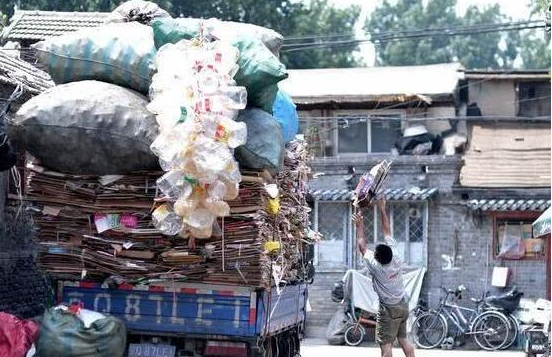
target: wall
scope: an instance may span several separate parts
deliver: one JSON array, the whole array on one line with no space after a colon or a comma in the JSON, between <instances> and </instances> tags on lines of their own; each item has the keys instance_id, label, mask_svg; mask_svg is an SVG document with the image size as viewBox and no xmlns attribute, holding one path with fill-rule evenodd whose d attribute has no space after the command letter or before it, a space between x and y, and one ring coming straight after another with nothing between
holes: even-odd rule
<instances>
[{"instance_id":1,"label":"wall","mask_svg":"<svg viewBox=\"0 0 552 357\"><path fill-rule=\"evenodd\" d=\"M511 268L510 286L516 285L528 298L544 298L546 294L546 265L544 261L510 261L494 260L492 253L492 220L491 216L470 212L455 196L442 197L431 202L428 231L429 245L429 254L428 271L424 281L423 296L433 307L437 304L441 295L440 286L453 288L461 284L468 286L470 297L481 297L486 290L496 292L500 290L491 286L492 273L495 266L503 266Z\"/></svg>"},{"instance_id":2,"label":"wall","mask_svg":"<svg viewBox=\"0 0 552 357\"><path fill-rule=\"evenodd\" d=\"M516 86L514 80L501 80L483 81L478 79L470 81L468 85L469 95L469 103L476 102L481 111L483 116L487 116L491 115L498 116L516 116Z\"/></svg>"}]
</instances>

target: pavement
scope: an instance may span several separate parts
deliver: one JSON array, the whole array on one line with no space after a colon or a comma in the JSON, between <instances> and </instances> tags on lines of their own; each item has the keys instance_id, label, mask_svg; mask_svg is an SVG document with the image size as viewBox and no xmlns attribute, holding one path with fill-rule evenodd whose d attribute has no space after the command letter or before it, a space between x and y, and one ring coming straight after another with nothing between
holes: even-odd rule
<instances>
[{"instance_id":1,"label":"pavement","mask_svg":"<svg viewBox=\"0 0 552 357\"><path fill-rule=\"evenodd\" d=\"M301 349L301 357L376 357L380 356L380 351L378 347L374 347L374 344L366 344L358 347L340 346L329 346L324 339L306 339L302 342ZM525 357L524 353L520 351L501 351L495 352L468 350L449 350L445 351L440 349L432 350L416 350L416 357L447 357ZM404 355L400 349L393 349L393 357L400 357Z\"/></svg>"}]
</instances>

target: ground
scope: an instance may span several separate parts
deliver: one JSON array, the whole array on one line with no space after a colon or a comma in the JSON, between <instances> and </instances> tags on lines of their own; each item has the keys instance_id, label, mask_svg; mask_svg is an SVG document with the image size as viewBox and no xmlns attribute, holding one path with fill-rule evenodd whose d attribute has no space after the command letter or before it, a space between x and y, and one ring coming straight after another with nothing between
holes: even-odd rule
<instances>
[{"instance_id":1,"label":"ground","mask_svg":"<svg viewBox=\"0 0 552 357\"><path fill-rule=\"evenodd\" d=\"M301 353L301 357L375 357L379 356L379 348L368 345L359 347L337 346L328 346L324 340L320 339L307 339L302 342ZM524 353L519 351L510 351L492 352L467 350L461 350L445 351L438 349L433 350L416 350L416 357L442 357L444 353L448 357L525 357ZM394 357L400 357L404 355L400 349L394 349L393 353Z\"/></svg>"}]
</instances>

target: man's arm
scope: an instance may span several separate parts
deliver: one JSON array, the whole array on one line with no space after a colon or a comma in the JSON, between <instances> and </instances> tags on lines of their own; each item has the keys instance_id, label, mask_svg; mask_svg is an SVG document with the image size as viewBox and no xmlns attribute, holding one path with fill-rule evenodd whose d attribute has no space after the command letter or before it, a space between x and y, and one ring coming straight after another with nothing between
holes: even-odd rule
<instances>
[{"instance_id":1,"label":"man's arm","mask_svg":"<svg viewBox=\"0 0 552 357\"><path fill-rule=\"evenodd\" d=\"M395 239L391 236L391 230L389 221L386 210L386 201L384 200L380 200L377 204L380 212L381 224L382 233L383 233L386 244L390 246L394 246L396 243Z\"/></svg>"},{"instance_id":2,"label":"man's arm","mask_svg":"<svg viewBox=\"0 0 552 357\"><path fill-rule=\"evenodd\" d=\"M359 213L354 213L352 219L355 224L356 228L357 247L363 257L367 251L364 232L364 221L363 216Z\"/></svg>"}]
</instances>

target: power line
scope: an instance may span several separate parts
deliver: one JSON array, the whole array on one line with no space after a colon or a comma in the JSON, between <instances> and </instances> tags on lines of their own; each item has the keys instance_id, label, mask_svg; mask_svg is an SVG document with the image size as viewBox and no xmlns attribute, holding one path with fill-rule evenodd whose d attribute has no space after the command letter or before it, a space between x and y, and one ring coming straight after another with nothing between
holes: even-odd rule
<instances>
[{"instance_id":1,"label":"power line","mask_svg":"<svg viewBox=\"0 0 552 357\"><path fill-rule=\"evenodd\" d=\"M395 30L379 32L365 32L365 35L388 36L399 34L406 34L421 33L429 31L438 32L457 30L465 30L487 28L502 26L513 26L535 24L543 22L539 20L527 20L525 21L514 22L496 23L486 24L482 23L474 24L461 24L444 27L424 28L401 30ZM300 41L313 40L324 38L354 37L354 33L343 33L339 34L313 35L291 36L286 36L283 42L292 42L298 40ZM284 46L289 46L293 44L284 44Z\"/></svg>"},{"instance_id":2,"label":"power line","mask_svg":"<svg viewBox=\"0 0 552 357\"><path fill-rule=\"evenodd\" d=\"M509 26L505 27L483 28L478 30L474 30L453 32L441 32L429 31L425 33L420 33L400 35L388 36L365 38L349 40L331 41L313 43L285 44L280 52L284 53L314 49L321 49L330 47L347 46L366 42L383 43L395 42L414 39L419 39L431 37L446 37L461 36L476 35L495 32L512 31L517 31L527 29L543 28L544 24L525 24L527 25Z\"/></svg>"}]
</instances>

